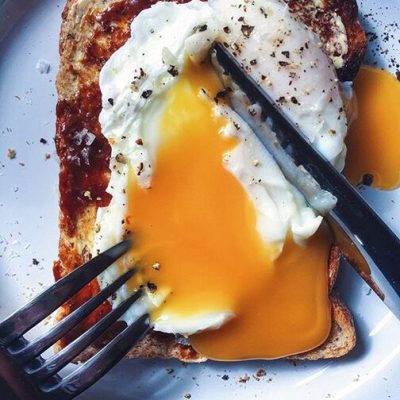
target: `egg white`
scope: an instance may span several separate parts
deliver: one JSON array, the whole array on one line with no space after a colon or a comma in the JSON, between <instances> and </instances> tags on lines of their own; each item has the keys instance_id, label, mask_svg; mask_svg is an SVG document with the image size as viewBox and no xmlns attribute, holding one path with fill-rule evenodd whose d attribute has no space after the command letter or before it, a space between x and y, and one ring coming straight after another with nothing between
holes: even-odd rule
<instances>
[{"instance_id":1,"label":"egg white","mask_svg":"<svg viewBox=\"0 0 400 400\"><path fill-rule=\"evenodd\" d=\"M143 168L137 180L144 189L150 186L157 153L160 130L160 119L165 107L165 94L179 78L167 72L171 65L181 72L187 55L195 62L201 62L206 57L213 42L217 39L230 47L249 74L275 99L279 99L283 109L297 123L314 146L339 169L343 167L345 150L344 141L347 124L334 67L322 50L318 38L290 14L286 5L277 0L211 0L204 2L194 0L188 3L159 2L136 17L131 26L131 38L109 60L101 70L100 81L103 103L100 119L103 134L107 137L112 147L111 164L111 178L107 191L113 196L109 206L98 210L97 218L98 232L95 236L94 251L103 251L122 239L125 225L116 222L124 219L127 205L126 191L129 169ZM221 162L238 180L246 191L256 210L258 231L265 243L281 249L287 235L291 233L296 241L304 240L315 233L322 220L306 203L304 199L286 179L276 163L244 121L228 106L215 105L214 112L230 120L223 134L238 138L239 144L224 156ZM198 314L184 319L177 315L161 315L154 327L160 331L189 335L201 330L218 327L233 316L231 310L199 310ZM118 276L118 267L110 267L100 279L101 286L107 285ZM150 296L146 307L142 307L143 312L158 305L167 293ZM114 307L129 295L129 290L124 286L118 293ZM124 319L132 319L128 312Z\"/></svg>"}]
</instances>

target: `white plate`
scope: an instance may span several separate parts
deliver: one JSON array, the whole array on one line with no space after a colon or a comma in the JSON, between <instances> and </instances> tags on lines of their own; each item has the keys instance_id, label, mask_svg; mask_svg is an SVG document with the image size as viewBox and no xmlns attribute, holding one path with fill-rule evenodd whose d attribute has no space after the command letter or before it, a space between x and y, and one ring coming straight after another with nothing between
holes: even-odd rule
<instances>
[{"instance_id":1,"label":"white plate","mask_svg":"<svg viewBox=\"0 0 400 400\"><path fill-rule=\"evenodd\" d=\"M0 320L52 281L51 269L52 261L56 256L58 235L57 219L58 209L57 180L58 168L53 141L55 118L54 112L56 101L54 83L58 60L58 36L63 0L0 0ZM104 378L79 398L84 399L120 400L137 398L154 399L184 399L185 394L190 393L192 399L254 398L279 400L293 398L306 400L313 399L400 399L400 324L377 298L349 267L344 267L341 272L338 285L355 318L358 334L358 347L347 357L334 361L300 362L295 365L286 361L227 363L208 362L204 364L184 366L176 361L144 360L124 360ZM384 32L389 32L388 41L378 40L372 43L371 50L380 47L379 52L369 52L368 60L390 69L391 58L400 55L399 34L390 24L400 19L400 3L392 0L363 0L360 5L362 14L370 14L365 23L368 31L376 32L381 39ZM396 232L400 235L400 207L396 204L400 199L399 192L379 193L370 189L363 192L369 201ZM35 67L40 59L50 64L49 74L40 74ZM265 368L266 376L257 381L253 376L259 368ZM11 161L6 155L8 147L16 150L18 156ZM251 377L247 383L240 383L239 379L246 374ZM34 257L40 262L36 267L31 261ZM49 144L40 144L40 138L45 138ZM168 374L166 368L173 368L175 372ZM46 152L52 156L45 160ZM226 374L230 380L220 378Z\"/></svg>"}]
</instances>

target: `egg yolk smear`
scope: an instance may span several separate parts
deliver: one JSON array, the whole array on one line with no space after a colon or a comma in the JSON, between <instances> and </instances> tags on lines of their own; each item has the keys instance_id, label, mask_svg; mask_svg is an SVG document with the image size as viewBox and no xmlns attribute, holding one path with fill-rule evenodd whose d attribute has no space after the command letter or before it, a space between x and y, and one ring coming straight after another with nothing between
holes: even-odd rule
<instances>
[{"instance_id":1,"label":"egg yolk smear","mask_svg":"<svg viewBox=\"0 0 400 400\"><path fill-rule=\"evenodd\" d=\"M350 128L346 141L348 152L344 174L354 185L364 181L379 189L393 189L400 186L400 82L388 72L366 66L362 66L354 82L354 89L358 112L357 118ZM371 175L369 179L363 178L366 174Z\"/></svg>"},{"instance_id":2,"label":"egg yolk smear","mask_svg":"<svg viewBox=\"0 0 400 400\"><path fill-rule=\"evenodd\" d=\"M274 249L263 242L256 229L256 211L240 183L223 165L223 155L237 144L236 139L224 137L220 132L227 122L224 118L216 116L213 111L214 102L204 95L204 90L212 99L223 87L218 77L209 64L195 65L188 61L174 86L167 92L166 105L160 127L160 140L150 189L143 189L132 178L128 192L128 220L135 239L134 257L140 261L143 282L153 282L158 289L170 288L170 292L162 306L153 312L151 318L156 319L165 313L177 315L183 318L201 313L232 310L236 316L219 329L205 331L191 336L190 340L194 348L210 359L225 360L236 360L260 358L269 359L306 351L320 345L330 332L331 312L328 296L328 261L331 239L329 230L324 226L301 247L287 238L282 254L273 261ZM154 263L160 264L158 270L152 267Z\"/></svg>"}]
</instances>

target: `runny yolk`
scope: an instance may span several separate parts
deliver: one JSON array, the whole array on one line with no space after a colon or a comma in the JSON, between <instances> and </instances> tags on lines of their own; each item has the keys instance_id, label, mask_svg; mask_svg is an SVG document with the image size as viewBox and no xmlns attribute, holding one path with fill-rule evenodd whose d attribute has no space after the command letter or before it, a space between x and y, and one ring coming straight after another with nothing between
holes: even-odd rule
<instances>
[{"instance_id":1,"label":"runny yolk","mask_svg":"<svg viewBox=\"0 0 400 400\"><path fill-rule=\"evenodd\" d=\"M317 346L325 340L330 330L331 314L328 292L327 268L331 237L327 228L323 227L301 247L288 238L280 256L274 262L271 255L275 249L265 245L256 229L256 211L247 194L235 177L223 167L222 159L224 154L236 145L236 140L219 134L227 121L213 113L213 102L204 96L205 91L212 99L222 88L220 81L209 65L195 65L188 61L183 72L167 95L166 106L160 125L160 140L150 189L143 189L132 178L128 192L128 220L135 239L134 257L140 261L143 282L151 282L157 291L167 287L171 290L162 306L152 313L153 320L167 313L183 317L201 313L231 310L237 315L221 329L203 332L190 337L192 346L210 359L231 360L259 358L274 358L305 351Z\"/></svg>"},{"instance_id":2,"label":"runny yolk","mask_svg":"<svg viewBox=\"0 0 400 400\"><path fill-rule=\"evenodd\" d=\"M354 185L363 181L363 176L372 175L369 179L374 187L387 190L397 188L400 184L400 82L388 72L363 65L356 78L354 84L358 114L357 118L350 128L346 141L348 152L344 174Z\"/></svg>"}]
</instances>

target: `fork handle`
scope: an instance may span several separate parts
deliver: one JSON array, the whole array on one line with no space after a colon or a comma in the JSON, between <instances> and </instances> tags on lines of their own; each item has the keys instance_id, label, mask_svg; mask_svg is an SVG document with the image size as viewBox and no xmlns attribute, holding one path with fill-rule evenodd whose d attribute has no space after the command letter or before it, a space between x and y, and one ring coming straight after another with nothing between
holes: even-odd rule
<instances>
[{"instance_id":1,"label":"fork handle","mask_svg":"<svg viewBox=\"0 0 400 400\"><path fill-rule=\"evenodd\" d=\"M43 398L37 391L34 386L30 384L29 380L21 376L20 369L16 364L16 363L8 354L7 350L0 346L0 388L1 398L13 400L42 400Z\"/></svg>"},{"instance_id":2,"label":"fork handle","mask_svg":"<svg viewBox=\"0 0 400 400\"><path fill-rule=\"evenodd\" d=\"M0 379L0 392L2 395L2 397L8 400L19 400L18 397L16 397L14 392L9 386L6 382L6 381L1 378Z\"/></svg>"}]
</instances>

